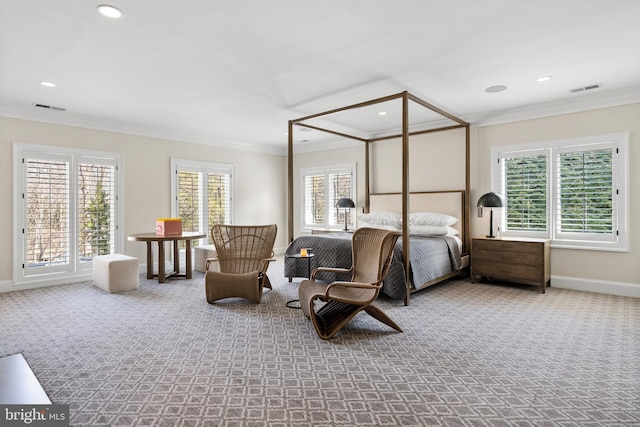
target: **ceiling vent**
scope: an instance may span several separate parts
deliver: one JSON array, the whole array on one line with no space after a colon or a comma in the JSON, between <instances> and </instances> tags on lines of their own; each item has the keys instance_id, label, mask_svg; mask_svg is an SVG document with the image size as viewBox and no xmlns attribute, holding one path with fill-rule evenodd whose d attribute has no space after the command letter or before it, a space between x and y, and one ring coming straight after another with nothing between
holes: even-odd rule
<instances>
[{"instance_id":1,"label":"ceiling vent","mask_svg":"<svg viewBox=\"0 0 640 427\"><path fill-rule=\"evenodd\" d=\"M66 108L57 107L43 104L35 103L34 102L33 106L40 108L58 111L66 111Z\"/></svg>"},{"instance_id":2,"label":"ceiling vent","mask_svg":"<svg viewBox=\"0 0 640 427\"><path fill-rule=\"evenodd\" d=\"M600 88L600 85L598 84L595 84L591 85L575 88L569 90L570 93L577 93L586 91Z\"/></svg>"}]
</instances>

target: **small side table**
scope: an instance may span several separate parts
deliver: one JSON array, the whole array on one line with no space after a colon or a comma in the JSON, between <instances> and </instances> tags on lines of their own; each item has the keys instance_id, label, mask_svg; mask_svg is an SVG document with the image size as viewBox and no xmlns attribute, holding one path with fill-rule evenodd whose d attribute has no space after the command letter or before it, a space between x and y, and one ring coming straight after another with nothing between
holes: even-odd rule
<instances>
[{"instance_id":1,"label":"small side table","mask_svg":"<svg viewBox=\"0 0 640 427\"><path fill-rule=\"evenodd\" d=\"M305 260L306 258L307 264L307 278L310 278L312 273L311 268L311 259L316 255L312 253L307 253L307 255L302 255L299 253L295 253L293 254L285 254L285 257L295 259L296 263L300 260ZM297 299L286 301L285 305L289 308L300 309L300 305L292 305L292 304L300 301ZM290 283L292 281L292 277L288 277Z\"/></svg>"},{"instance_id":2,"label":"small side table","mask_svg":"<svg viewBox=\"0 0 640 427\"><path fill-rule=\"evenodd\" d=\"M292 258L296 260L297 263L299 259L300 260L306 260L307 262L307 273L306 277L310 279L312 271L311 268L311 259L316 255L313 253L309 253L305 256L304 256L299 253L295 253L293 254L286 254L285 257L288 258ZM292 280L292 277L288 278L289 282L293 281Z\"/></svg>"}]
</instances>

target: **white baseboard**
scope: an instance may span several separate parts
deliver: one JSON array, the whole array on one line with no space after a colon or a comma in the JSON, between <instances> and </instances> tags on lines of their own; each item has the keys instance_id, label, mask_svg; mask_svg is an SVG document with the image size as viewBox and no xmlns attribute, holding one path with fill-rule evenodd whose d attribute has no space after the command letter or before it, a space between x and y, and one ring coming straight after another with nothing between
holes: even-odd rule
<instances>
[{"instance_id":1,"label":"white baseboard","mask_svg":"<svg viewBox=\"0 0 640 427\"><path fill-rule=\"evenodd\" d=\"M620 282L596 280L563 276L551 276L551 286L557 288L568 289L580 291L600 293L638 298L640 298L640 284ZM92 279L91 275L84 275L71 278L28 283L17 286L14 285L12 280L6 280L0 281L0 293L20 290L31 289L55 285L73 283ZM140 273L146 273L146 265L140 264ZM281 253L277 249L276 254Z\"/></svg>"},{"instance_id":2,"label":"white baseboard","mask_svg":"<svg viewBox=\"0 0 640 427\"><path fill-rule=\"evenodd\" d=\"M35 281L31 281L19 284L15 284L13 280L8 280L0 281L0 293L23 290L39 288L43 287L67 284L92 280L92 274L90 271L88 274L74 275L73 277L69 277L52 279Z\"/></svg>"},{"instance_id":3,"label":"white baseboard","mask_svg":"<svg viewBox=\"0 0 640 427\"><path fill-rule=\"evenodd\" d=\"M640 298L640 283L631 283L608 281L587 279L562 276L557 276L551 275L551 287L552 287L582 291L608 294L631 297Z\"/></svg>"}]
</instances>

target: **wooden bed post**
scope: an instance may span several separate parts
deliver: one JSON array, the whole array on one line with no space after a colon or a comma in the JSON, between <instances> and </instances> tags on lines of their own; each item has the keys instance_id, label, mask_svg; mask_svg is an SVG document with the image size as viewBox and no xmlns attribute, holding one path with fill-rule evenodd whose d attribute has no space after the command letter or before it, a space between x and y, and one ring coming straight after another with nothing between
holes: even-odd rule
<instances>
[{"instance_id":1,"label":"wooden bed post","mask_svg":"<svg viewBox=\"0 0 640 427\"><path fill-rule=\"evenodd\" d=\"M288 123L288 241L292 243L294 236L294 215L293 196L294 192L293 188L294 184L293 151L293 123L290 119Z\"/></svg>"},{"instance_id":2,"label":"wooden bed post","mask_svg":"<svg viewBox=\"0 0 640 427\"><path fill-rule=\"evenodd\" d=\"M470 184L470 162L471 158L470 149L470 124L467 123L465 127L465 147L466 151L465 172L466 175L465 180L465 201L463 213L463 233L464 231L463 250L469 254L471 249L470 244L471 240L470 231Z\"/></svg>"},{"instance_id":3,"label":"wooden bed post","mask_svg":"<svg viewBox=\"0 0 640 427\"><path fill-rule=\"evenodd\" d=\"M405 90L402 94L402 176L402 244L403 258L405 261L406 294L404 304L409 306L411 289L411 280L410 275L411 271L410 262L409 215L410 207L409 169L409 129L408 94Z\"/></svg>"},{"instance_id":4,"label":"wooden bed post","mask_svg":"<svg viewBox=\"0 0 640 427\"><path fill-rule=\"evenodd\" d=\"M371 140L366 140L365 143L365 209L366 213L370 213L370 153L370 148Z\"/></svg>"}]
</instances>

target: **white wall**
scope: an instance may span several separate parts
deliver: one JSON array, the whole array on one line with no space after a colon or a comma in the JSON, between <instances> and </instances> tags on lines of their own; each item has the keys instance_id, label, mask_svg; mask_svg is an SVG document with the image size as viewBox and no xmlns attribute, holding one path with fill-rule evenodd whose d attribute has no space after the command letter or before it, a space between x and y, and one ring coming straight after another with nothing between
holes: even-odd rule
<instances>
[{"instance_id":1,"label":"white wall","mask_svg":"<svg viewBox=\"0 0 640 427\"><path fill-rule=\"evenodd\" d=\"M175 158L235 164L235 219L237 224L253 224L276 223L278 227L277 248L282 249L286 247L286 158L282 156L218 148L204 145L165 140L15 119L0 117L0 198L3 202L0 208L0 236L0 280L0 288L7 288L7 283L12 281L13 263L15 259L12 252L13 229L13 178L12 151L14 142L90 149L123 153L125 166L124 229L125 240L124 253L137 257L144 263L146 259L145 243L126 241L126 235L154 230L156 217L167 217L171 215L170 192L170 159Z\"/></svg>"},{"instance_id":2,"label":"white wall","mask_svg":"<svg viewBox=\"0 0 640 427\"><path fill-rule=\"evenodd\" d=\"M472 130L472 186L471 197L472 207L482 194L491 190L491 166L490 155L491 147L496 146L571 138L619 132L630 132L629 157L629 209L630 253L551 248L551 261L552 286L572 288L593 291L636 296L640 297L640 228L637 221L640 215L640 171L637 166L640 162L640 103L624 106L608 108L493 126L481 127ZM476 217L472 208L472 229L479 235L487 232L486 216L482 221Z\"/></svg>"}]
</instances>

